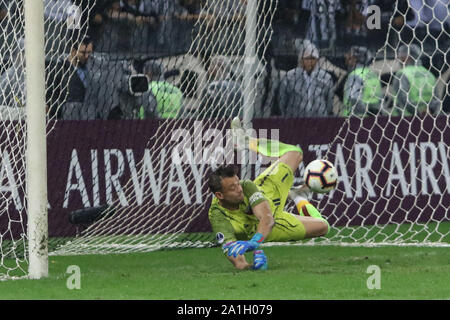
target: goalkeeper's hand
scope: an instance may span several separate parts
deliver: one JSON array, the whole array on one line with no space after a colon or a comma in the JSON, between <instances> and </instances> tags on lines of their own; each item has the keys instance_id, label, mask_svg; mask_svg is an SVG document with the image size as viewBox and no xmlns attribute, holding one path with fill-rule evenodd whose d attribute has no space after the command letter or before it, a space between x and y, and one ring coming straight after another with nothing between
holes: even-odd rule
<instances>
[{"instance_id":1,"label":"goalkeeper's hand","mask_svg":"<svg viewBox=\"0 0 450 320\"><path fill-rule=\"evenodd\" d=\"M257 249L264 239L263 235L260 233L258 233L253 236L251 240L247 241L236 241L230 242L224 245L223 248L224 252L228 254L228 256L232 256L236 258L239 255L243 255L245 252L250 251Z\"/></svg>"},{"instance_id":2,"label":"goalkeeper's hand","mask_svg":"<svg viewBox=\"0 0 450 320\"><path fill-rule=\"evenodd\" d=\"M261 250L256 250L258 251L254 251L253 256L254 254L254 259L252 267L253 270L267 270L268 265L267 258L263 251Z\"/></svg>"},{"instance_id":3,"label":"goalkeeper's hand","mask_svg":"<svg viewBox=\"0 0 450 320\"><path fill-rule=\"evenodd\" d=\"M224 251L228 256L232 256L236 258L238 255L242 255L246 252L255 250L259 245L257 242L247 241L234 241L228 243L223 246Z\"/></svg>"}]
</instances>

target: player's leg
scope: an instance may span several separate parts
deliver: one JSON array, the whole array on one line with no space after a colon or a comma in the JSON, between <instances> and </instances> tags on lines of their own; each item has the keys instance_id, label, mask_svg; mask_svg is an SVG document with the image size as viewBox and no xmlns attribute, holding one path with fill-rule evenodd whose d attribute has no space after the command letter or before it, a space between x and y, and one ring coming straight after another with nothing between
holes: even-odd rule
<instances>
[{"instance_id":1,"label":"player's leg","mask_svg":"<svg viewBox=\"0 0 450 320\"><path fill-rule=\"evenodd\" d=\"M308 200L310 196L311 192L305 184L301 186L292 188L289 192L289 196L291 200L293 200L297 208L299 214L298 219L307 224L307 229L311 236L317 236L316 234L324 235L328 233L329 229L329 224L325 218L323 218L319 210L312 205Z\"/></svg>"},{"instance_id":2,"label":"player's leg","mask_svg":"<svg viewBox=\"0 0 450 320\"><path fill-rule=\"evenodd\" d=\"M231 127L233 131L234 142L236 149L243 149L247 148L255 152L271 158L277 158L279 162L287 164L291 168L294 173L303 159L303 152L301 148L297 146L291 145L275 140L251 137L247 135L241 125L239 118L234 118L231 124Z\"/></svg>"},{"instance_id":3,"label":"player's leg","mask_svg":"<svg viewBox=\"0 0 450 320\"><path fill-rule=\"evenodd\" d=\"M297 219L302 223L305 230L305 234L304 239L306 239L318 237L327 235L329 231L329 228L328 223L322 220L312 217L293 215L296 219Z\"/></svg>"},{"instance_id":4,"label":"player's leg","mask_svg":"<svg viewBox=\"0 0 450 320\"><path fill-rule=\"evenodd\" d=\"M329 232L329 224L322 216L320 212L308 201L309 194L311 193L308 188L304 186L288 189L287 188L289 184L285 184L279 183L277 179L272 178L266 188L272 187L273 190L267 189L269 194L276 194L281 198L288 194L290 198L295 201L299 214L297 215L283 211L284 204L276 208L274 216L275 224L272 231L266 239L266 241L282 242L285 241L294 241L323 236ZM286 166L284 163L279 166ZM282 169L280 169L282 175Z\"/></svg>"},{"instance_id":5,"label":"player's leg","mask_svg":"<svg viewBox=\"0 0 450 320\"><path fill-rule=\"evenodd\" d=\"M294 173L303 159L303 153L301 148L274 140L253 138L246 135L237 117L232 122L233 135L237 149L242 149L247 148L268 157L278 158L279 159L256 178L255 182L268 198L272 200L274 206L272 210L274 213L275 225L265 241L296 241L326 235L329 230L328 222L323 218L320 213L308 200L307 193L310 189L295 189L291 190L294 178ZM282 211L289 194L298 206L300 215L296 215Z\"/></svg>"},{"instance_id":6,"label":"player's leg","mask_svg":"<svg viewBox=\"0 0 450 320\"><path fill-rule=\"evenodd\" d=\"M293 188L289 193L290 198L293 199L296 203L299 215L297 215L279 210L277 210L274 217L275 225L271 233L267 238L266 241L282 242L285 241L295 241L323 236L327 235L330 228L328 222L322 217L320 213L308 200L309 189L303 186L299 188Z\"/></svg>"},{"instance_id":7,"label":"player's leg","mask_svg":"<svg viewBox=\"0 0 450 320\"><path fill-rule=\"evenodd\" d=\"M267 237L266 241L295 241L322 236L326 235L329 230L329 224L322 216L320 212L308 201L307 197L302 197L294 190L289 191L293 181L293 174L286 164L282 163L277 163L277 171L271 175L270 172L262 174L254 181L264 193L267 198L272 200L275 224L270 235ZM288 195L294 198L300 215L296 215L283 211Z\"/></svg>"},{"instance_id":8,"label":"player's leg","mask_svg":"<svg viewBox=\"0 0 450 320\"><path fill-rule=\"evenodd\" d=\"M295 215L289 212L281 211L274 216L275 224L271 232L266 239L266 242L280 242L297 241L312 238L323 236L328 233L328 225L321 220L313 217Z\"/></svg>"},{"instance_id":9,"label":"player's leg","mask_svg":"<svg viewBox=\"0 0 450 320\"><path fill-rule=\"evenodd\" d=\"M300 204L300 209L301 215L296 215L283 211L286 202L289 194L297 195L297 193L291 189L294 178L292 169L286 164L278 161L262 173L255 179L255 184L263 191L265 196L271 200L272 206L271 208L274 214L275 225L267 241L294 241L326 235L329 228L326 220L322 218L319 211L307 201L307 195L300 199L305 202L300 202L298 198L293 196Z\"/></svg>"}]
</instances>

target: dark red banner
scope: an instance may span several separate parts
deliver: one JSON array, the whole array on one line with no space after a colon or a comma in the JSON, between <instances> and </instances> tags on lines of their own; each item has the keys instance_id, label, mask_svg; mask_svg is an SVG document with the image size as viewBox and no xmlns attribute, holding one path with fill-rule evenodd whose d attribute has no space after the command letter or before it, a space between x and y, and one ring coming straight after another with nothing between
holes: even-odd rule
<instances>
[{"instance_id":1,"label":"dark red banner","mask_svg":"<svg viewBox=\"0 0 450 320\"><path fill-rule=\"evenodd\" d=\"M203 161L220 145L226 152L230 147L227 122L221 121L198 122L183 120L164 123L156 120L131 120L127 121L60 121L54 124L48 138L48 172L49 232L51 237L73 236L77 230L69 221L69 213L74 210L107 204L113 205L119 210L120 224L118 228L109 227L110 233L165 232L169 230L210 231L207 212L211 196L205 185L210 164ZM450 183L449 157L450 129L448 117L417 119L396 119L380 118L352 119L348 122L341 118L299 119L258 119L253 122L256 135L271 138L277 137L284 142L301 146L304 152L304 163L326 156L336 166L339 176L338 189L324 197L314 196L314 202L333 225L349 225L437 221L448 220L447 209L450 205L449 187ZM11 181L19 167L8 148L2 151L2 198L8 201L10 215L0 215L1 233L14 228L11 233L23 232L19 226L13 228L8 222L26 206L18 182ZM192 151L194 161L177 164L172 153L177 147L182 155L186 148ZM252 166L252 177L262 171L268 164L257 161ZM296 182L300 182L304 164L296 172Z\"/></svg>"}]
</instances>

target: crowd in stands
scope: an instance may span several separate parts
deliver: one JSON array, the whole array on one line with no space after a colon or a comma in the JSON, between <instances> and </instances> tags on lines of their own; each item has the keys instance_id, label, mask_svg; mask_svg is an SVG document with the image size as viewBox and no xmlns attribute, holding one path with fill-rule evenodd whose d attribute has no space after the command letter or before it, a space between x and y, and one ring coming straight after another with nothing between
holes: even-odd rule
<instances>
[{"instance_id":1,"label":"crowd in stands","mask_svg":"<svg viewBox=\"0 0 450 320\"><path fill-rule=\"evenodd\" d=\"M449 86L450 0L399 0L396 8L396 1L374 0L300 0L256 1L256 46L245 46L250 38L246 33L247 0L45 0L46 34L55 34L46 39L46 56L47 108L49 117L65 120L171 118L201 117L210 118L240 116L247 104L253 103L254 117L330 117L431 114L448 114L450 110ZM2 0L0 7L0 25L2 29L0 52L2 56L0 106L15 107L25 104L23 73L16 71L23 67L23 39L13 50L5 44L20 33L17 26L15 32L8 32L19 1ZM367 24L373 4L381 9L381 29L370 29ZM250 64L245 57L251 52L255 57ZM249 81L257 90L247 89ZM252 72L250 80L243 71ZM65 40L70 46L59 45Z\"/></svg>"}]
</instances>

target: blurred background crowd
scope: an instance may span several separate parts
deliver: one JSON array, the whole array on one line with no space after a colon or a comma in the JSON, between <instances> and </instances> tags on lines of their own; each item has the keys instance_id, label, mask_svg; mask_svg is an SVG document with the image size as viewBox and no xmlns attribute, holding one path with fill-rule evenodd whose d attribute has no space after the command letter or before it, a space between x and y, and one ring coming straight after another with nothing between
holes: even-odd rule
<instances>
[{"instance_id":1,"label":"blurred background crowd","mask_svg":"<svg viewBox=\"0 0 450 320\"><path fill-rule=\"evenodd\" d=\"M211 117L225 117L241 115L245 104L242 72L245 50L247 0L44 0L47 38L46 71L47 89L47 107L49 116L67 120ZM258 62L254 65L257 91L253 95L253 117L329 117L432 114L437 115L450 113L450 96L449 92L450 0L380 0L257 0L256 16L257 32L255 51ZM2 58L0 82L2 92L0 105L10 108L24 105L23 75L16 71L23 69L23 41L13 50L5 44L17 37L19 27L12 23L21 1L1 0L0 25L2 29L0 53ZM370 28L373 11L373 4L381 9L378 28ZM58 41L67 41L67 37L73 39L68 47L58 45Z\"/></svg>"}]
</instances>

